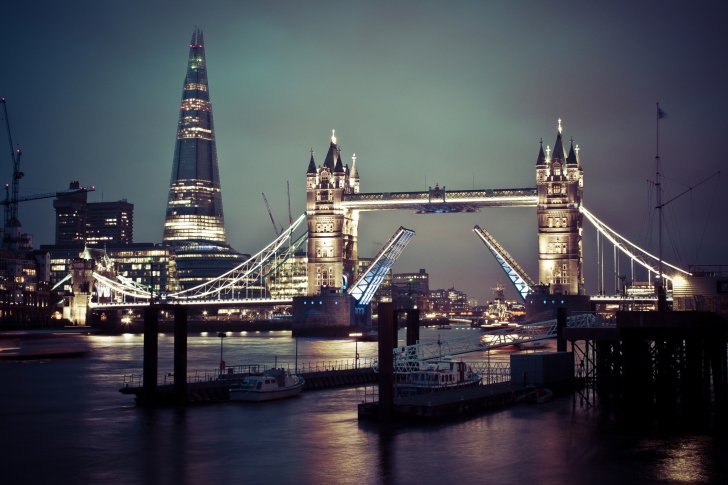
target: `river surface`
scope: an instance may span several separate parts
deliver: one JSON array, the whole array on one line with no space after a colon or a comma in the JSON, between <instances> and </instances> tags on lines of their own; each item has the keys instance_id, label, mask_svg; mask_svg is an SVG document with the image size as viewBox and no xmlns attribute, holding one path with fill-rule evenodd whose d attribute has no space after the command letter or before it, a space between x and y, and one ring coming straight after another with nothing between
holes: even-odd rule
<instances>
[{"instance_id":1,"label":"river surface","mask_svg":"<svg viewBox=\"0 0 728 485\"><path fill-rule=\"evenodd\" d=\"M540 406L520 405L490 413L437 424L397 425L381 430L376 423L357 421L357 403L364 399L364 387L303 392L298 398L265 403L230 402L175 408L144 409L135 405L132 397L118 393L125 375L142 373L143 336L88 336L93 351L87 357L0 362L0 427L2 431L0 459L0 484L225 484L229 483L256 484L505 484L728 483L728 441L711 433L664 433L633 434L617 430L605 411L580 407L569 395ZM297 344L288 331L231 335L223 340L223 355L228 365L247 364L294 365ZM298 365L352 361L356 348L362 359L376 357L376 343L341 340L298 339ZM214 372L220 359L220 339L215 331L207 335L189 334L188 367L190 373ZM159 374L173 370L173 337L159 336ZM423 341L463 335L470 331L422 329ZM507 361L512 349L491 352L492 361ZM475 355L463 359L484 360L487 356Z\"/></svg>"}]
</instances>

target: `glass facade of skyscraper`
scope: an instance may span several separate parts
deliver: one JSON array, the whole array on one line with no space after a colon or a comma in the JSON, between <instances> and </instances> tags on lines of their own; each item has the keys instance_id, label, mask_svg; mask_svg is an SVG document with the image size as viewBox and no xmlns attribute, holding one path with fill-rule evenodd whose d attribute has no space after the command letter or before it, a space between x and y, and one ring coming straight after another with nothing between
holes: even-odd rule
<instances>
[{"instance_id":1,"label":"glass facade of skyscraper","mask_svg":"<svg viewBox=\"0 0 728 485\"><path fill-rule=\"evenodd\" d=\"M225 244L226 240L212 111L208 88L205 53L202 30L196 29L191 40L186 77L184 83L166 215L163 240L165 244L172 245L190 241L201 241Z\"/></svg>"}]
</instances>

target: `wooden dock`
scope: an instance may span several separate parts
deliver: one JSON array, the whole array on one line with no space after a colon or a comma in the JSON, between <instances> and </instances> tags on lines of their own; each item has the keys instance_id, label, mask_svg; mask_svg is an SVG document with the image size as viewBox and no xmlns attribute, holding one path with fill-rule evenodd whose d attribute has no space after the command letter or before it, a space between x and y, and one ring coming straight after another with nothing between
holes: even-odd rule
<instances>
[{"instance_id":1,"label":"wooden dock","mask_svg":"<svg viewBox=\"0 0 728 485\"><path fill-rule=\"evenodd\" d=\"M377 382L377 376L372 367L364 368L305 373L300 374L305 380L304 391L340 387ZM205 381L187 383L187 403L216 402L229 400L229 389L240 384L249 373L226 373L217 378ZM174 384L158 385L155 404L162 405L174 404ZM123 394L134 395L136 404L143 404L143 386L125 386L118 390Z\"/></svg>"},{"instance_id":2,"label":"wooden dock","mask_svg":"<svg viewBox=\"0 0 728 485\"><path fill-rule=\"evenodd\" d=\"M471 413L487 411L514 404L519 396L530 392L534 389L525 387L507 382L430 393L403 397L394 399L394 418L444 418ZM370 402L358 404L359 419L364 419L378 416L379 402Z\"/></svg>"}]
</instances>

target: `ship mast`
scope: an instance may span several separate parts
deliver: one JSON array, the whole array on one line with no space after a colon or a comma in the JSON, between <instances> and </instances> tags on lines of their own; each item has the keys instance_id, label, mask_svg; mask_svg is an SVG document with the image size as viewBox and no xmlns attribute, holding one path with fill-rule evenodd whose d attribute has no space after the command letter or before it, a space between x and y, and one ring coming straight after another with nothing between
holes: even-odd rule
<instances>
[{"instance_id":1,"label":"ship mast","mask_svg":"<svg viewBox=\"0 0 728 485\"><path fill-rule=\"evenodd\" d=\"M659 108L659 103L656 103L656 155L655 159L656 181L656 207L658 211L658 272L659 281L657 287L658 307L658 311L662 311L666 310L666 289L664 285L663 271L662 236L662 214L663 205L661 199L660 163L659 150L659 120L665 116L663 111Z\"/></svg>"}]
</instances>

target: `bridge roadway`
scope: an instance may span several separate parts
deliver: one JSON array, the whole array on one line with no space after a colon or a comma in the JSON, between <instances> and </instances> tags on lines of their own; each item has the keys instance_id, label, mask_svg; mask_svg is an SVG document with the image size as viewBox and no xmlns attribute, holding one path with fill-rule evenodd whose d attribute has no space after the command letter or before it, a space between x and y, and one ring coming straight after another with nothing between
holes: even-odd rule
<instances>
[{"instance_id":1,"label":"bridge roadway","mask_svg":"<svg viewBox=\"0 0 728 485\"><path fill-rule=\"evenodd\" d=\"M346 209L361 211L390 210L411 210L417 213L439 213L478 212L481 207L536 207L538 199L537 188L471 190L465 190L447 191L444 187L418 192L395 192L344 194L341 205Z\"/></svg>"},{"instance_id":2,"label":"bridge roadway","mask_svg":"<svg viewBox=\"0 0 728 485\"><path fill-rule=\"evenodd\" d=\"M219 306L263 306L292 305L292 298L255 298L233 299L188 300L176 299L168 302L164 300L160 301L155 298L155 304L171 305L198 306L212 307ZM92 302L88 304L91 309L114 309L141 308L149 306L149 301L137 301L133 302L124 302L104 303Z\"/></svg>"}]
</instances>

